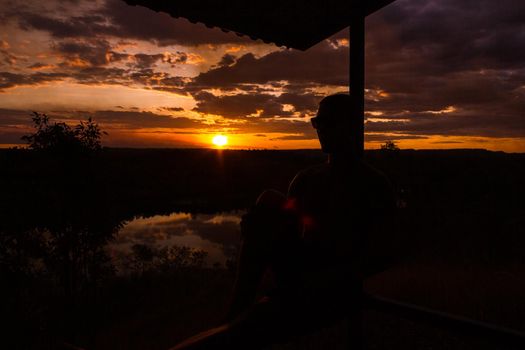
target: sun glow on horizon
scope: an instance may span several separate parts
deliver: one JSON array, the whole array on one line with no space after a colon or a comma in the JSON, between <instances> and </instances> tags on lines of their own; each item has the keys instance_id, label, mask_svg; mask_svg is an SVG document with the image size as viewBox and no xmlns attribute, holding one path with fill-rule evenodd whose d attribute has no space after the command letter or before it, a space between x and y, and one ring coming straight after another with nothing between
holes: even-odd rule
<instances>
[{"instance_id":1,"label":"sun glow on horizon","mask_svg":"<svg viewBox=\"0 0 525 350\"><path fill-rule=\"evenodd\" d=\"M215 135L212 140L212 142L215 146L220 147L222 147L228 144L228 140L227 136L221 135Z\"/></svg>"}]
</instances>

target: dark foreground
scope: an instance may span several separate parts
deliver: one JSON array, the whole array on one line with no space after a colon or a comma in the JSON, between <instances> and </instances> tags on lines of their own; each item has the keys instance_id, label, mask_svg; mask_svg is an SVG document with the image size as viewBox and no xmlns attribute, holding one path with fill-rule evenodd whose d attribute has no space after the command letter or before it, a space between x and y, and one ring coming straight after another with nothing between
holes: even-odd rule
<instances>
[{"instance_id":1,"label":"dark foreground","mask_svg":"<svg viewBox=\"0 0 525 350\"><path fill-rule=\"evenodd\" d=\"M203 263L202 252L191 250L158 251L147 246L133 249L126 258L130 269L123 273L117 270L106 248L124 222L134 217L176 212L209 213L248 208L263 188L274 188L284 192L295 173L304 167L324 161L324 155L315 151L113 150L74 160L19 150L0 151L0 258L3 342L10 348L54 348L63 341L88 349L164 349L198 331L217 325L223 315L232 282L234 261L214 268ZM388 297L484 321L524 330L525 304L525 155L463 150L451 151L375 151L366 153L368 161L389 176L399 197L399 214L390 231L375 239L369 257L389 268L367 281L367 290ZM376 311L366 311L365 316L365 345L370 349L501 349L501 344L484 343L481 339L459 335ZM289 349L343 348L346 340L342 324L276 348Z\"/></svg>"}]
</instances>

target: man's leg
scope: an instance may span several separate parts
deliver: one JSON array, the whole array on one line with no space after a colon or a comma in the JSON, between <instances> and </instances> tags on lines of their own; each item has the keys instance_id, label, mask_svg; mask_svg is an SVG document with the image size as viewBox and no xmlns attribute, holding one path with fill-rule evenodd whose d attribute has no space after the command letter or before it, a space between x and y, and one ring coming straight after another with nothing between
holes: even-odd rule
<instances>
[{"instance_id":1,"label":"man's leg","mask_svg":"<svg viewBox=\"0 0 525 350\"><path fill-rule=\"evenodd\" d=\"M258 198L255 205L250 212L245 215L241 224L242 240L237 269L230 307L227 317L228 321L232 320L248 307L255 302L256 293L262 277L269 266L271 261L272 251L278 242L275 242L277 236L272 232L268 232L275 229L272 224L284 204L285 196L277 191L269 190L265 190Z\"/></svg>"},{"instance_id":2,"label":"man's leg","mask_svg":"<svg viewBox=\"0 0 525 350\"><path fill-rule=\"evenodd\" d=\"M177 345L173 350L224 349L255 349L269 340L268 333L274 333L275 318L278 318L279 306L265 298L256 302L255 297L262 277L265 272L272 264L272 250L279 244L276 240L275 225L285 200L285 196L277 191L267 190L259 196L254 206L243 218L241 224L242 240L232 298L226 324L203 332L192 337Z\"/></svg>"}]
</instances>

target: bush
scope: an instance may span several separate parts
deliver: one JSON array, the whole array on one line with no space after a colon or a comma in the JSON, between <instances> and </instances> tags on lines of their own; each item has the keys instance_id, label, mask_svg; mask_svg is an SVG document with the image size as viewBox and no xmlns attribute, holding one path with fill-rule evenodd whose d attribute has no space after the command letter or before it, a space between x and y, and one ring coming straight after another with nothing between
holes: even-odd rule
<instances>
[{"instance_id":1,"label":"bush","mask_svg":"<svg viewBox=\"0 0 525 350\"><path fill-rule=\"evenodd\" d=\"M399 149L399 148L395 142L390 140L388 140L383 144L381 146L381 150L392 151L398 151Z\"/></svg>"},{"instance_id":2,"label":"bush","mask_svg":"<svg viewBox=\"0 0 525 350\"><path fill-rule=\"evenodd\" d=\"M32 120L36 131L31 134L23 136L22 139L28 143L30 149L37 150L42 150L63 153L90 153L101 149L101 140L102 134L108 134L100 130L99 126L90 118L85 122L81 121L75 126L71 126L63 122L57 122L51 123L50 118L45 114L41 114L37 112L33 112Z\"/></svg>"}]
</instances>

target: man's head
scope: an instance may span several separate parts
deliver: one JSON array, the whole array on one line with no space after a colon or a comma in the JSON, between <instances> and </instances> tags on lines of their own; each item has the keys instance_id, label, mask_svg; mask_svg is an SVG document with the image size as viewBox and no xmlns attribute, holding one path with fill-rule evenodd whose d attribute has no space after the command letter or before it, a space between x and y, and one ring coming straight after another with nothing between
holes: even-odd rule
<instances>
[{"instance_id":1,"label":"man's head","mask_svg":"<svg viewBox=\"0 0 525 350\"><path fill-rule=\"evenodd\" d=\"M347 94L335 94L326 97L320 102L317 116L311 119L313 127L316 129L321 146L322 151L326 153L336 153L343 152L348 153L351 148L351 143L349 139L350 131L352 127L351 102L351 97Z\"/></svg>"}]
</instances>

